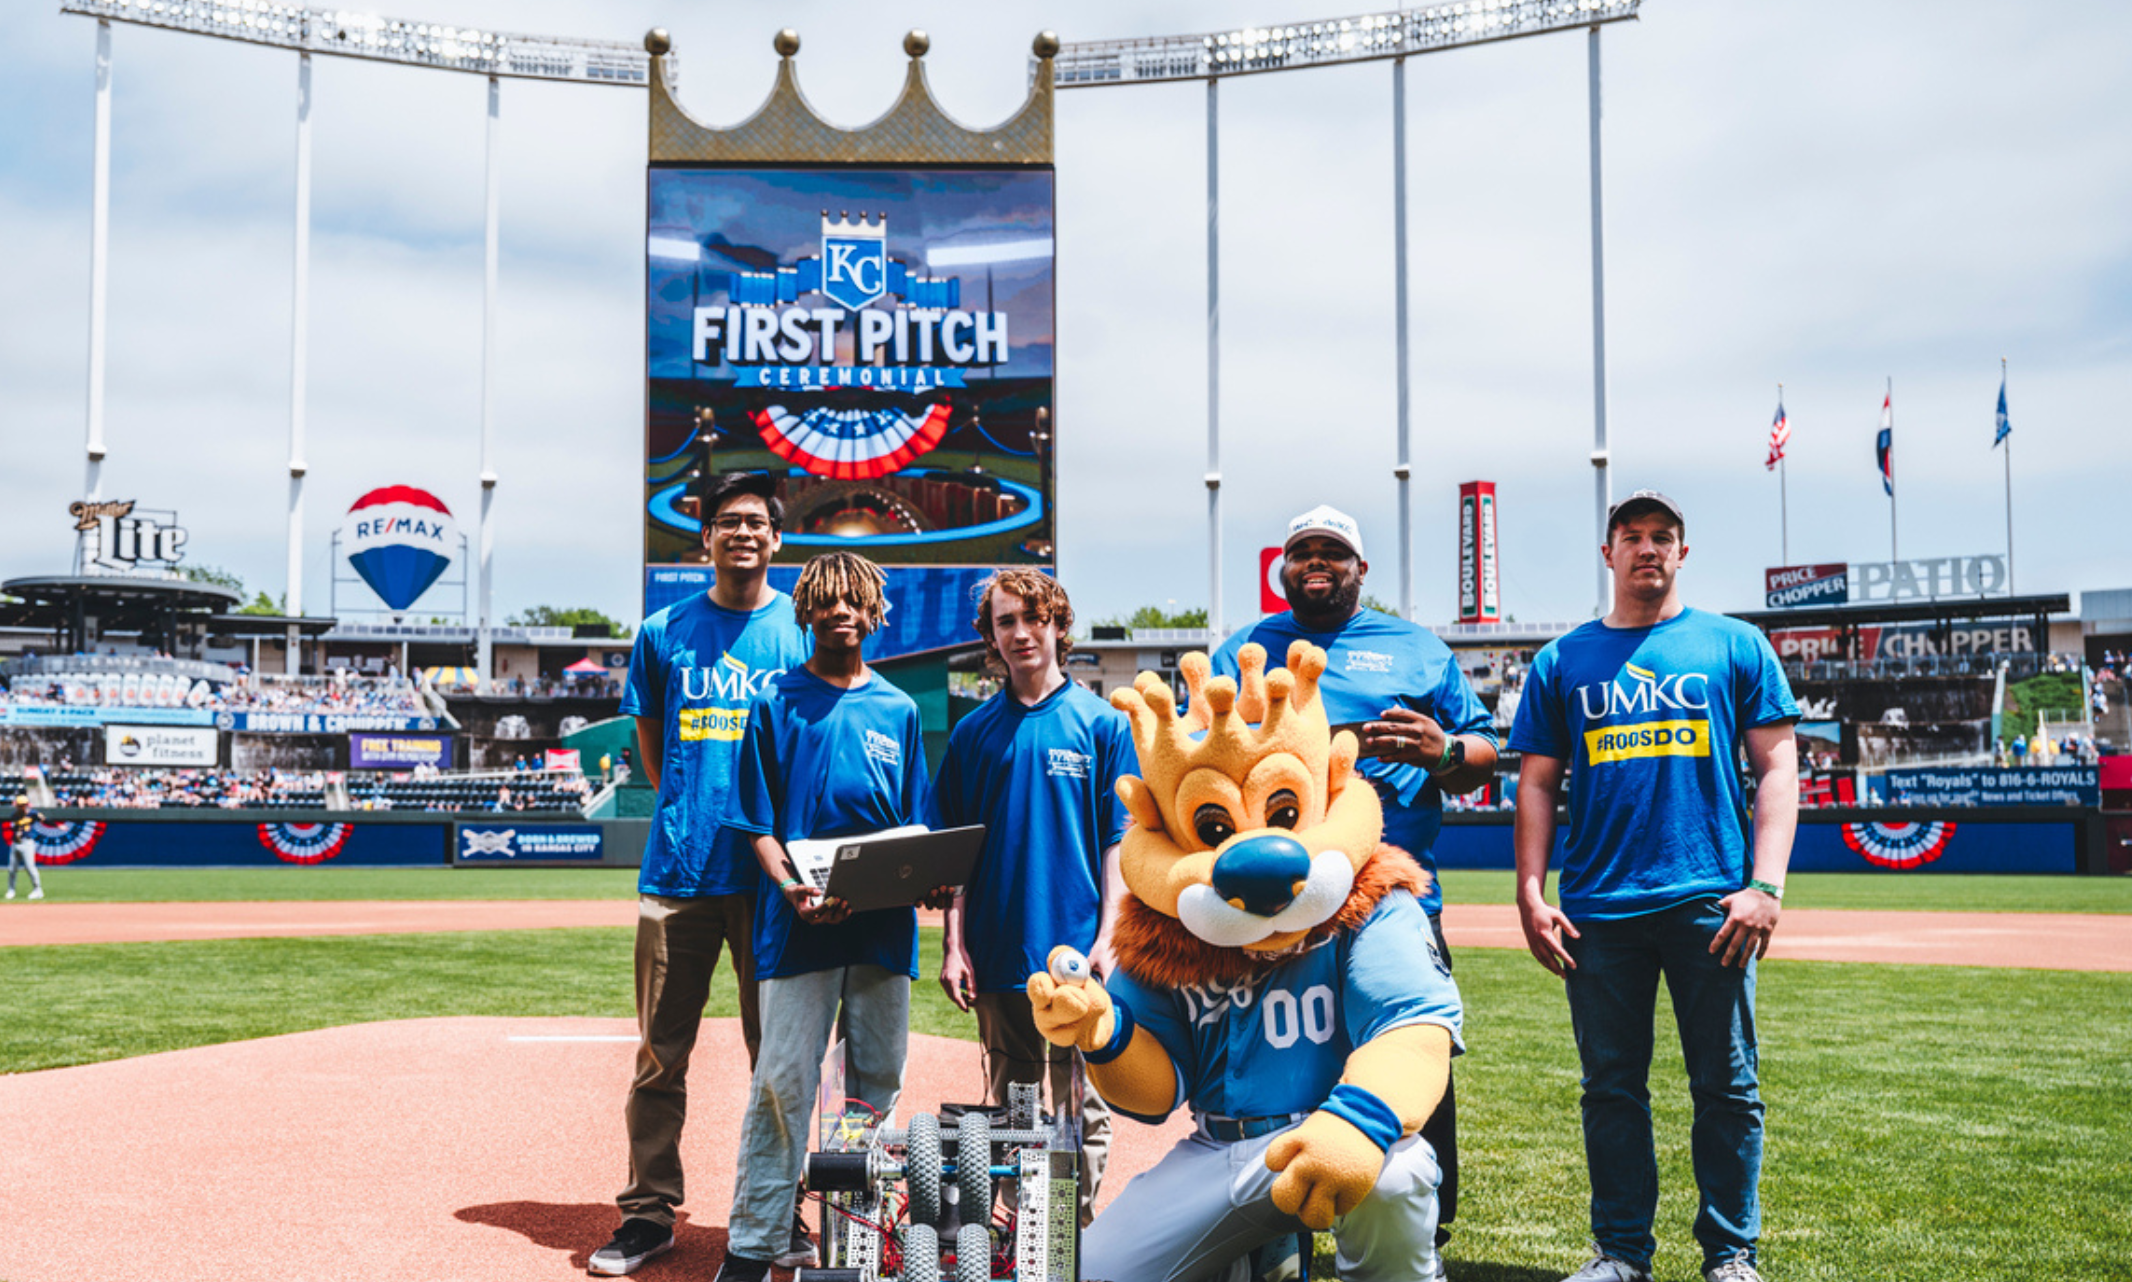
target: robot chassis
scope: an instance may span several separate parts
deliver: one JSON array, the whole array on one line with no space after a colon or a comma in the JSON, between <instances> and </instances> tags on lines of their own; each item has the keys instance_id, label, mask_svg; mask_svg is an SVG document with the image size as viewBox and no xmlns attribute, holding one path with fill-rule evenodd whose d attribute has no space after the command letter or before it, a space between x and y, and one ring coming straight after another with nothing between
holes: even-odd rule
<instances>
[{"instance_id":1,"label":"robot chassis","mask_svg":"<svg viewBox=\"0 0 2132 1282\"><path fill-rule=\"evenodd\" d=\"M1050 1119L1040 1113L1037 1085L1011 1085L1004 1127L994 1127L990 1113L973 1109L948 1123L928 1112L913 1115L907 1127L873 1124L867 1117L824 1109L822 1147L807 1156L804 1183L824 1202L819 1240L824 1268L799 1270L794 1282L1079 1282L1079 1071L1070 1097ZM1004 1228L991 1223L996 1180L1016 1180L1014 1215ZM995 1256L995 1231L1008 1249ZM943 1264L943 1246L952 1247L952 1264Z\"/></svg>"}]
</instances>

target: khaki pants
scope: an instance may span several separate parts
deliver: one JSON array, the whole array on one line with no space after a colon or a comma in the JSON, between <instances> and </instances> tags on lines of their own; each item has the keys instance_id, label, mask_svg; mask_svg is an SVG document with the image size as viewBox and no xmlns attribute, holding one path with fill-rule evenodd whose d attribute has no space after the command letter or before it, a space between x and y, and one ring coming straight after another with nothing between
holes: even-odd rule
<instances>
[{"instance_id":1,"label":"khaki pants","mask_svg":"<svg viewBox=\"0 0 2132 1282\"><path fill-rule=\"evenodd\" d=\"M1030 1001L1024 990L977 993L975 1007L984 1055L990 1104L1005 1106L1010 1083L1045 1083L1045 1100L1054 1110L1070 1091L1074 1061L1072 1049L1053 1046L1035 1028ZM1085 1228L1093 1218L1093 1205L1107 1157L1110 1137L1110 1111L1091 1085L1085 1091L1081 1120L1083 1148L1080 1169L1080 1222Z\"/></svg>"},{"instance_id":2,"label":"khaki pants","mask_svg":"<svg viewBox=\"0 0 2132 1282\"><path fill-rule=\"evenodd\" d=\"M685 1193L678 1146L686 1114L686 1073L721 948L729 949L738 986L743 1034L752 1070L761 1039L752 950L754 896L738 894L692 898L642 895L635 952L635 984L640 1041L625 1116L630 1152L629 1184L616 1200L625 1217L641 1217L671 1226Z\"/></svg>"}]
</instances>

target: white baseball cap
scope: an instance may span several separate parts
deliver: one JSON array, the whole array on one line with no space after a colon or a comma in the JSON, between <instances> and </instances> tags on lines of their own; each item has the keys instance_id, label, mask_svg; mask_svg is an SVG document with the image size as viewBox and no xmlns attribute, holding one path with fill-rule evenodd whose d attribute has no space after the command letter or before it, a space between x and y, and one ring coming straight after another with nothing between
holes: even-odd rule
<instances>
[{"instance_id":1,"label":"white baseball cap","mask_svg":"<svg viewBox=\"0 0 2132 1282\"><path fill-rule=\"evenodd\" d=\"M1328 505L1321 505L1291 520L1283 548L1284 552L1302 538L1314 535L1330 537L1348 546L1358 559L1366 559L1358 523L1349 515Z\"/></svg>"}]
</instances>

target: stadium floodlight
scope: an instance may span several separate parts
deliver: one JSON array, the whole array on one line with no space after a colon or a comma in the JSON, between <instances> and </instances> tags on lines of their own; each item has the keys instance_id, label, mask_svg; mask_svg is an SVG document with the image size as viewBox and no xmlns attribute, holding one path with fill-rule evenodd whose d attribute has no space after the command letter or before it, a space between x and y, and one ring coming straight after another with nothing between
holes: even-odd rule
<instances>
[{"instance_id":1,"label":"stadium floodlight","mask_svg":"<svg viewBox=\"0 0 2132 1282\"><path fill-rule=\"evenodd\" d=\"M1005 263L1049 259L1054 251L1053 237L1042 237L962 246L950 246L928 249L927 260L930 268L997 265Z\"/></svg>"},{"instance_id":2,"label":"stadium floodlight","mask_svg":"<svg viewBox=\"0 0 2132 1282\"><path fill-rule=\"evenodd\" d=\"M1457 3L1380 11L1340 18L1185 35L1062 43L1050 65L1059 90L1201 80L1207 85L1208 392L1209 624L1218 641L1222 626L1221 473L1219 463L1218 85L1221 79L1386 59L1393 63L1397 415L1394 472L1398 492L1400 612L1411 620L1414 614L1409 396L1404 70L1406 57L1526 37L1585 29L1589 34L1589 105L1594 341L1595 504L1602 533L1609 496L1600 160L1599 39L1601 26L1639 18L1640 0L1463 0ZM1611 604L1608 570L1598 562L1598 602L1601 613Z\"/></svg>"},{"instance_id":3,"label":"stadium floodlight","mask_svg":"<svg viewBox=\"0 0 2132 1282\"><path fill-rule=\"evenodd\" d=\"M1343 18L1197 34L1135 39L1064 42L1053 62L1058 89L1216 78L1394 58L1523 37L1572 30L1636 18L1640 0L1469 0L1463 3L1382 11Z\"/></svg>"},{"instance_id":4,"label":"stadium floodlight","mask_svg":"<svg viewBox=\"0 0 2132 1282\"><path fill-rule=\"evenodd\" d=\"M360 12L257 0L62 0L62 12L321 54L369 59L477 74L642 88L649 85L650 59L640 43L590 40L502 32L388 17Z\"/></svg>"}]
</instances>

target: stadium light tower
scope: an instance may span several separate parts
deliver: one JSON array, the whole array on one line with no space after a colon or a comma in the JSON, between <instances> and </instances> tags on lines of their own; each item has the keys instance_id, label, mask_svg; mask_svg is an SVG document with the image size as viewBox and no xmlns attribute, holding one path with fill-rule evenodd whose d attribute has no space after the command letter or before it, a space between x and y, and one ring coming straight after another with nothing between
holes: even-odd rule
<instances>
[{"instance_id":1,"label":"stadium light tower","mask_svg":"<svg viewBox=\"0 0 2132 1282\"><path fill-rule=\"evenodd\" d=\"M1397 411L1394 473L1398 496L1400 609L1408 619L1414 614L1409 440L1410 368L1408 316L1404 61L1411 55L1588 28L1595 406L1594 412L1597 525L1602 540L1609 493L1600 162L1599 28L1638 17L1640 0L1468 0L1462 3L1389 10L1347 17L1188 35L1064 43L1053 63L1059 90L1204 79L1207 89L1208 379L1209 627L1218 638L1222 630L1220 461L1219 440L1218 85L1223 78L1389 59L1393 65ZM1611 598L1604 562L1598 567L1598 601L1603 614Z\"/></svg>"},{"instance_id":2,"label":"stadium light tower","mask_svg":"<svg viewBox=\"0 0 2132 1282\"><path fill-rule=\"evenodd\" d=\"M637 88L649 87L650 59L639 44L526 35L264 0L62 0L61 11L98 19L86 488L91 499L99 496L103 457L111 52L111 23L121 22L293 50L298 54L297 133L288 516L285 614L302 615L302 515L307 377L310 195L311 58L324 54L481 75L488 80L483 358L480 445L479 611L476 637L480 688L486 692L491 661L492 610L493 498L498 478L492 466L500 212L497 157L501 79L507 77ZM298 655L298 629L291 624L287 647L293 665Z\"/></svg>"}]
</instances>

